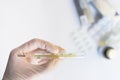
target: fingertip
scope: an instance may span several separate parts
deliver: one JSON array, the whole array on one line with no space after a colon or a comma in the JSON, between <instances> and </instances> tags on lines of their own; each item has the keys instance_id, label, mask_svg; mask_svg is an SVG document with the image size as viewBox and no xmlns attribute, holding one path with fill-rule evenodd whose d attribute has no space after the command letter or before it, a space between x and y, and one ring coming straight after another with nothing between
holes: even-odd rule
<instances>
[{"instance_id":1,"label":"fingertip","mask_svg":"<svg viewBox=\"0 0 120 80\"><path fill-rule=\"evenodd\" d=\"M58 53L63 54L67 53L66 52L66 50L59 46L57 46L58 50Z\"/></svg>"}]
</instances>

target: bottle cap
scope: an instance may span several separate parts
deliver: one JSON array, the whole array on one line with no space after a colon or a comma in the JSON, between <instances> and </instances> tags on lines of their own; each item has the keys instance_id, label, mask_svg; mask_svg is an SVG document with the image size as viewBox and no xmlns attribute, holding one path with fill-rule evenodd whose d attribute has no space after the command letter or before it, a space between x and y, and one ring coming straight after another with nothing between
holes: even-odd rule
<instances>
[{"instance_id":1,"label":"bottle cap","mask_svg":"<svg viewBox=\"0 0 120 80\"><path fill-rule=\"evenodd\" d=\"M104 50L104 56L109 59L113 59L113 58L117 57L117 52L114 48L110 47L106 47Z\"/></svg>"}]
</instances>

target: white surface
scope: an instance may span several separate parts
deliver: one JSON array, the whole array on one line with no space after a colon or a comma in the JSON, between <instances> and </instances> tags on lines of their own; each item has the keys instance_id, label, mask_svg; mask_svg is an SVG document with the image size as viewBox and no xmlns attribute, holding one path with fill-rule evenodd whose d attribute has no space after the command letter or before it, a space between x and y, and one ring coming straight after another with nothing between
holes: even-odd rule
<instances>
[{"instance_id":1,"label":"white surface","mask_svg":"<svg viewBox=\"0 0 120 80\"><path fill-rule=\"evenodd\" d=\"M1 35L0 44L0 79L2 79L3 72L4 72L8 57L11 50L16 47L29 40L33 38L39 38L47 40L63 47L69 51L67 52L73 52L74 48L70 40L70 32L79 27L79 22L75 7L73 0L0 0L0 37ZM119 77L120 71L120 65L119 63L120 59L118 58L110 61L110 60L105 59L98 54L97 53L93 53L91 52L83 58L79 60L67 60L60 65L55 72L53 72L51 76L49 74L48 80L120 80L120 75Z\"/></svg>"}]
</instances>

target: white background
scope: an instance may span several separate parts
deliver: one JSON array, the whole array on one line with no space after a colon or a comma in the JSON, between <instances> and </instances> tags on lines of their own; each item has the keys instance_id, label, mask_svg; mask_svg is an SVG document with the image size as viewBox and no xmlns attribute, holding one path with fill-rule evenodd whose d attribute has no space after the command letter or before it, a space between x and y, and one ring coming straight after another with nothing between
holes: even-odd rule
<instances>
[{"instance_id":1,"label":"white background","mask_svg":"<svg viewBox=\"0 0 120 80\"><path fill-rule=\"evenodd\" d=\"M79 27L79 21L73 0L0 0L0 50L0 78L1 80L6 66L10 51L16 47L29 40L33 38L37 38L44 39L61 46L65 48L69 52L75 51L73 45L70 40L70 33ZM63 65L61 64L56 71L56 72L51 73L54 74L50 76L49 75L48 80L120 80L120 60L119 58L110 61L100 56L96 53L90 53L89 55L82 59L76 60L66 60ZM120 5L117 3L120 3L118 0L114 1L113 2L117 8L118 9L120 8L116 5Z\"/></svg>"}]
</instances>

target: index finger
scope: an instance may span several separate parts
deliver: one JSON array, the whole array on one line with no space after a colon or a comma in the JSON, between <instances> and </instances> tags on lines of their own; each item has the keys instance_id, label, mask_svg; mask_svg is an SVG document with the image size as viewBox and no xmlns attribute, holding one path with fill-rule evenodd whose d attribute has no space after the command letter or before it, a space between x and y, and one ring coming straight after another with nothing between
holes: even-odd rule
<instances>
[{"instance_id":1,"label":"index finger","mask_svg":"<svg viewBox=\"0 0 120 80\"><path fill-rule=\"evenodd\" d=\"M58 53L61 48L56 46L56 45L53 44L49 42L44 40L38 39L34 38L36 39L33 39L25 43L19 47L15 49L20 53L28 53L34 50L38 49L42 49L48 51L46 52L54 53Z\"/></svg>"}]
</instances>

